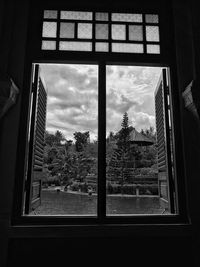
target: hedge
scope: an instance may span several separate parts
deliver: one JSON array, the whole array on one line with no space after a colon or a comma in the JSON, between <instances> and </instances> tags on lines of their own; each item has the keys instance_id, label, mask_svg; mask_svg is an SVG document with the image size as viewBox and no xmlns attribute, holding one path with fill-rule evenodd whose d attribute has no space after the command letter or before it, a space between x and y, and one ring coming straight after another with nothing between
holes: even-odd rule
<instances>
[{"instance_id":1,"label":"hedge","mask_svg":"<svg viewBox=\"0 0 200 267\"><path fill-rule=\"evenodd\" d=\"M107 193L110 194L121 194L136 195L136 191L137 187L139 190L139 194L142 195L158 195L158 186L156 185L144 185L128 184L124 184L122 187L120 184L108 183L107 184Z\"/></svg>"}]
</instances>

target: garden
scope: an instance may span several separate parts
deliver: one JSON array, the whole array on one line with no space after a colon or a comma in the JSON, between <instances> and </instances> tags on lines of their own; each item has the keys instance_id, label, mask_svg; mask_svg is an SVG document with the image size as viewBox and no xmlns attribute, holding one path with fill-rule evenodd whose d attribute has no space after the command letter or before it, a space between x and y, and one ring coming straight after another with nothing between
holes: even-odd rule
<instances>
[{"instance_id":1,"label":"garden","mask_svg":"<svg viewBox=\"0 0 200 267\"><path fill-rule=\"evenodd\" d=\"M106 182L107 194L146 195L159 196L158 181L157 160L156 139L154 130L151 126L149 129L143 130L139 133L136 129L128 125L128 115L125 111L122 121L120 131L116 133L110 132L106 140ZM52 185L59 186L64 186L64 191L71 191L87 193L90 187L95 194L97 191L97 176L98 154L98 141L90 141L90 135L89 131L85 132L74 132L74 138L75 142L72 140L66 140L61 131L56 131L54 134L46 132L45 138L44 159L44 178L42 182L43 188L47 188ZM131 137L134 133L135 137Z\"/></svg>"},{"instance_id":2,"label":"garden","mask_svg":"<svg viewBox=\"0 0 200 267\"><path fill-rule=\"evenodd\" d=\"M159 213L163 210L163 206L160 200L159 195L157 160L156 135L153 128L146 129L139 132L134 128L128 124L128 114L125 112L123 116L120 131L115 133L110 132L106 139L106 182L107 204L107 211L109 214L136 213ZM57 130L54 134L46 131L45 136L44 159L41 200L41 205L35 212L45 214L55 213L64 214L96 214L97 202L97 191L98 183L97 176L98 172L97 168L98 164L98 141L90 140L90 135L89 131L83 132L74 132L73 140L67 140L61 131Z\"/></svg>"}]
</instances>

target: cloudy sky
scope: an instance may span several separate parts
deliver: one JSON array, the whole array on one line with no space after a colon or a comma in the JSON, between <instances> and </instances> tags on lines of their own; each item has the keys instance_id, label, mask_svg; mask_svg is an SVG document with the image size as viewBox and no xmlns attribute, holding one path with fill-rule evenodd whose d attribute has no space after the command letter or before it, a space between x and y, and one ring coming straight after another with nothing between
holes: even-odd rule
<instances>
[{"instance_id":1,"label":"cloudy sky","mask_svg":"<svg viewBox=\"0 0 200 267\"><path fill-rule=\"evenodd\" d=\"M41 73L46 84L48 94L47 105L47 114L46 127L47 131L52 132L58 130L62 131L67 139L73 139L73 133L76 131L90 131L91 140L97 139L98 99L98 65L52 64L45 64L41 66ZM129 118L129 124L138 130L147 128L150 126L155 126L154 92L161 73L161 68L128 66L113 66L109 65L107 69L106 87L107 91L107 134L111 131L115 132L119 130L124 112L127 111Z\"/></svg>"}]
</instances>

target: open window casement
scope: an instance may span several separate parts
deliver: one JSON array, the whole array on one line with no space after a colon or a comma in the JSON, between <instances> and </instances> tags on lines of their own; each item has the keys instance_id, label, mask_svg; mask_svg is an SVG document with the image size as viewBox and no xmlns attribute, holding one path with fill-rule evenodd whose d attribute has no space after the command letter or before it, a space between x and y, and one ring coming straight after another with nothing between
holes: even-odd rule
<instances>
[{"instance_id":1,"label":"open window casement","mask_svg":"<svg viewBox=\"0 0 200 267\"><path fill-rule=\"evenodd\" d=\"M170 115L171 115L170 111L170 106L169 83L169 73L167 69L163 69L155 93L155 103L156 121L157 143L158 170L158 175L159 191L160 197L164 199L165 201L169 203L170 210L171 214L175 212L174 199L174 186L173 169L174 161L172 151L172 127Z\"/></svg>"},{"instance_id":2,"label":"open window casement","mask_svg":"<svg viewBox=\"0 0 200 267\"><path fill-rule=\"evenodd\" d=\"M42 80L40 73L40 69L39 65L35 65L33 81L32 86L32 103L31 122L29 140L29 160L27 177L25 189L26 189L25 214L27 214L37 208L41 203L41 193L42 179L44 176L44 166L43 162L44 146L44 140L46 120L46 115L47 95L44 83Z\"/></svg>"}]
</instances>

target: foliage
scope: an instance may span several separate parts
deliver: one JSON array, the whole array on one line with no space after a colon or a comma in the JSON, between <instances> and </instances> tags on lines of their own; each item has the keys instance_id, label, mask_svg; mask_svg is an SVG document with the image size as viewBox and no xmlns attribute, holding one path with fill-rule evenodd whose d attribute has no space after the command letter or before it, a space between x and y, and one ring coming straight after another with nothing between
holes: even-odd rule
<instances>
[{"instance_id":1,"label":"foliage","mask_svg":"<svg viewBox=\"0 0 200 267\"><path fill-rule=\"evenodd\" d=\"M90 136L89 135L89 131L83 133L81 132L75 132L74 135L76 150L78 152L80 152L84 150L84 148L86 145L88 141Z\"/></svg>"},{"instance_id":2,"label":"foliage","mask_svg":"<svg viewBox=\"0 0 200 267\"><path fill-rule=\"evenodd\" d=\"M97 151L98 143L89 143L89 132L75 132L74 135L76 141L74 145L72 140L67 140L64 136L62 132L56 130L55 134L51 134L46 131L45 140L46 145L44 149L44 161L47 165L47 177L51 178L53 176L57 177L62 184L69 184L73 181L83 182L88 174L92 172L95 175L97 171Z\"/></svg>"},{"instance_id":3,"label":"foliage","mask_svg":"<svg viewBox=\"0 0 200 267\"><path fill-rule=\"evenodd\" d=\"M158 186L157 184L155 185L145 185L140 187L139 190L139 194L142 195L158 195L159 191L158 193Z\"/></svg>"},{"instance_id":4,"label":"foliage","mask_svg":"<svg viewBox=\"0 0 200 267\"><path fill-rule=\"evenodd\" d=\"M132 184L124 184L122 188L121 185L113 183L107 183L107 193L110 194L120 194L120 193L132 195L136 195L136 185Z\"/></svg>"},{"instance_id":5,"label":"foliage","mask_svg":"<svg viewBox=\"0 0 200 267\"><path fill-rule=\"evenodd\" d=\"M127 162L128 161L133 161L137 151L136 150L135 148L131 147L129 138L130 134L130 131L133 129L129 127L128 115L126 111L123 116L122 122L121 125L122 127L119 132L115 135L117 148L115 147L112 154L110 152L111 156L110 160L108 163L107 170L107 174L110 178L112 181L114 177L116 179L120 182L121 186L129 179L130 173L129 169L126 168ZM113 137L113 134L110 133L110 136Z\"/></svg>"},{"instance_id":6,"label":"foliage","mask_svg":"<svg viewBox=\"0 0 200 267\"><path fill-rule=\"evenodd\" d=\"M54 133L56 134L52 134L47 131L45 133L45 141L46 145L52 146L54 145L58 146L56 145L61 145L61 142L66 140L62 132L58 130Z\"/></svg>"},{"instance_id":7,"label":"foliage","mask_svg":"<svg viewBox=\"0 0 200 267\"><path fill-rule=\"evenodd\" d=\"M46 183L49 184L53 183L57 185L62 184L70 186L71 190L86 192L89 185L96 191L97 185L95 177L97 177L98 149L98 142L90 142L90 136L89 131L85 132L74 132L75 143L71 140L67 140L61 131L57 131L53 134L46 132L45 137L44 160L47 167L46 170ZM156 163L157 155L157 151L155 145L150 146L144 149L136 145L131 145L129 140L130 132L134 129L129 124L128 115L126 111L123 116L120 131L116 133L110 132L106 142L107 181L110 180L107 184L107 192L110 194L136 194L136 186L132 182L132 178L142 174L143 175L153 174L157 173L157 167ZM153 127L148 128L150 129L141 130L141 133L153 139L157 138L156 137ZM155 193L148 188L146 189L140 189L146 192L150 192ZM153 163L154 165L154 169L152 169Z\"/></svg>"},{"instance_id":8,"label":"foliage","mask_svg":"<svg viewBox=\"0 0 200 267\"><path fill-rule=\"evenodd\" d=\"M60 186L60 181L57 176L51 176L53 177L49 177L46 179L45 180L43 183L43 186L47 185L50 186L51 185Z\"/></svg>"},{"instance_id":9,"label":"foliage","mask_svg":"<svg viewBox=\"0 0 200 267\"><path fill-rule=\"evenodd\" d=\"M144 185L128 184L124 184L122 188L121 185L113 183L107 183L107 193L110 194L121 194L119 193L131 195L136 195L136 190L138 187L139 191L139 194L142 195L158 195L158 186L157 184L151 185Z\"/></svg>"}]
</instances>

